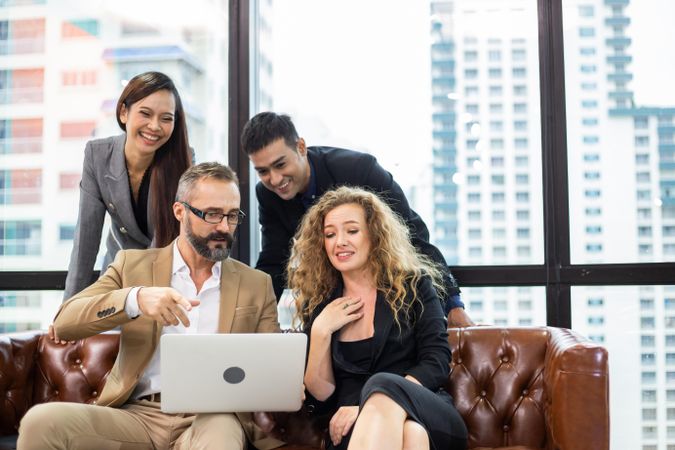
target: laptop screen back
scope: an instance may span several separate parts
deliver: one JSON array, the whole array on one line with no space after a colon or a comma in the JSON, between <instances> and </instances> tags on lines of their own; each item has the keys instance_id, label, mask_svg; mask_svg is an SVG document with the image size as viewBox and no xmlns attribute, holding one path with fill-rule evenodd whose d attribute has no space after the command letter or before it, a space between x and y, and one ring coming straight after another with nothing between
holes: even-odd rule
<instances>
[{"instance_id":1,"label":"laptop screen back","mask_svg":"<svg viewBox=\"0 0 675 450\"><path fill-rule=\"evenodd\" d=\"M161 359L161 410L168 413L248 412L259 411L297 411L301 407L307 340L306 334L301 333L253 334L167 334L162 336L160 345Z\"/></svg>"}]
</instances>

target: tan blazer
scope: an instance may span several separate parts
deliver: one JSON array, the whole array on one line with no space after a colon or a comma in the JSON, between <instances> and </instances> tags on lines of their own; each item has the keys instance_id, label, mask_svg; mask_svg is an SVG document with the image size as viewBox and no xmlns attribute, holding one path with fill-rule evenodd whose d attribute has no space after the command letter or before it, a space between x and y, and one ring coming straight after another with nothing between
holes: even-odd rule
<instances>
[{"instance_id":1,"label":"tan blazer","mask_svg":"<svg viewBox=\"0 0 675 450\"><path fill-rule=\"evenodd\" d=\"M80 339L121 326L119 353L98 400L99 405L118 407L126 402L151 359L158 344L163 325L147 317L129 318L124 310L126 298L131 288L138 286L170 287L173 260L173 243L166 247L158 249L119 251L114 261L99 280L64 303L55 317L54 326L59 337L68 340ZM270 276L232 259L222 262L221 274L219 323L218 332L223 333L280 332L275 299ZM250 414L239 414L245 429L258 448L272 448L277 445L259 447L256 441L259 436L251 434Z\"/></svg>"}]
</instances>

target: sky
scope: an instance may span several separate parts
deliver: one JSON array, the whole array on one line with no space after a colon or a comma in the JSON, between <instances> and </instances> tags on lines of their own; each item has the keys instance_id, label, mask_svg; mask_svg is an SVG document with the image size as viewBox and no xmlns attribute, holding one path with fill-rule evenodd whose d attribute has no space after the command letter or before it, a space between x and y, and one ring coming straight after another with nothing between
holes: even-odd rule
<instances>
[{"instance_id":1,"label":"sky","mask_svg":"<svg viewBox=\"0 0 675 450\"><path fill-rule=\"evenodd\" d=\"M675 88L673 84L675 80L675 28L671 25L675 17L675 0L632 0L627 10L627 14L631 19L631 25L628 29L628 33L632 39L632 47L630 51L633 56L633 63L629 68L635 75L632 85L636 95L636 104L647 106L664 106L675 107Z\"/></svg>"},{"instance_id":2,"label":"sky","mask_svg":"<svg viewBox=\"0 0 675 450\"><path fill-rule=\"evenodd\" d=\"M337 1L315 0L274 0L275 14L273 28L275 89L274 94L275 110L290 114L309 145L329 145L346 147L376 154L382 165L392 171L404 184L429 175L431 135L429 31L429 7L426 2L417 0L345 0Z\"/></svg>"}]
</instances>

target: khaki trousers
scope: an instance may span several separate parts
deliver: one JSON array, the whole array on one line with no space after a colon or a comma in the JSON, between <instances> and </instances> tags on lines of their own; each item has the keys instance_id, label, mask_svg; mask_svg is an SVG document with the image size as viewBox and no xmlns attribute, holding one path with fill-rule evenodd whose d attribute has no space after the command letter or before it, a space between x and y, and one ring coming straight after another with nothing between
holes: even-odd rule
<instances>
[{"instance_id":1,"label":"khaki trousers","mask_svg":"<svg viewBox=\"0 0 675 450\"><path fill-rule=\"evenodd\" d=\"M29 410L22 420L19 428L18 450L45 450L49 449L68 450L113 450L170 449L181 450L222 449L243 450L246 445L246 437L241 424L235 415L226 413L189 415L185 414L166 414L161 412L160 403L142 400L128 402L120 408L105 407L75 403L55 402L37 405Z\"/></svg>"}]
</instances>

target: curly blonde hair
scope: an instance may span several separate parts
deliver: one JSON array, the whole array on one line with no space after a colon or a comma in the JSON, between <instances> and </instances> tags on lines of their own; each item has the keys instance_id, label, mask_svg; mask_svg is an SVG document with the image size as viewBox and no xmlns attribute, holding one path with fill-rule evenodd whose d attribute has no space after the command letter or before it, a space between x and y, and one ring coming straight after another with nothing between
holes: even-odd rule
<instances>
[{"instance_id":1,"label":"curly blonde hair","mask_svg":"<svg viewBox=\"0 0 675 450\"><path fill-rule=\"evenodd\" d=\"M330 294L338 283L340 272L332 266L324 247L324 221L327 214L340 205L355 204L363 208L370 238L371 249L366 263L369 270L374 276L377 290L382 292L393 313L395 321L399 327L401 317L409 318L410 310L417 296L416 286L423 276L430 277L438 293L443 294L442 272L436 264L412 245L408 228L400 216L375 194L360 188L343 186L323 194L319 201L306 213L295 235L287 269L288 283L295 297L297 317L306 326L314 311ZM413 302L407 300L408 289L412 289Z\"/></svg>"}]
</instances>

